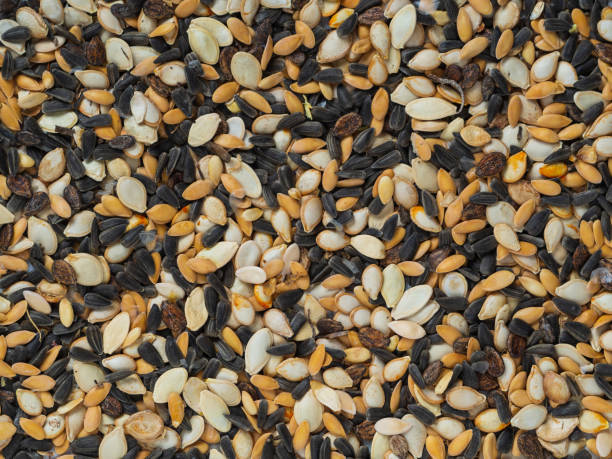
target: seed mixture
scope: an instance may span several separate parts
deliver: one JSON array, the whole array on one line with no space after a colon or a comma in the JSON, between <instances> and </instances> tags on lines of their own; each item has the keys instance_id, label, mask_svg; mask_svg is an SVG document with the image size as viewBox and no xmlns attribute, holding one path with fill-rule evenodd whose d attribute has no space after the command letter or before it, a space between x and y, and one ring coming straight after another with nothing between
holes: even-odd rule
<instances>
[{"instance_id":1,"label":"seed mixture","mask_svg":"<svg viewBox=\"0 0 612 459\"><path fill-rule=\"evenodd\" d=\"M0 454L5 458L134 458L289 459L497 457L611 457L612 445L612 7L604 0L228 0L0 0Z\"/></svg>"}]
</instances>

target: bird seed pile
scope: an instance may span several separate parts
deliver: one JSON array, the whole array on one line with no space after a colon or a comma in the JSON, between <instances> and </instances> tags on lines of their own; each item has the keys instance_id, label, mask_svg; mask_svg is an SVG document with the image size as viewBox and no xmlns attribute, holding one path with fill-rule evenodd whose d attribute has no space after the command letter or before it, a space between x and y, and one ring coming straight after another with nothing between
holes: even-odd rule
<instances>
[{"instance_id":1,"label":"bird seed pile","mask_svg":"<svg viewBox=\"0 0 612 459\"><path fill-rule=\"evenodd\" d=\"M612 453L612 8L605 0L143 0L0 0L0 454L3 458L354 459L533 458L610 458Z\"/></svg>"}]
</instances>

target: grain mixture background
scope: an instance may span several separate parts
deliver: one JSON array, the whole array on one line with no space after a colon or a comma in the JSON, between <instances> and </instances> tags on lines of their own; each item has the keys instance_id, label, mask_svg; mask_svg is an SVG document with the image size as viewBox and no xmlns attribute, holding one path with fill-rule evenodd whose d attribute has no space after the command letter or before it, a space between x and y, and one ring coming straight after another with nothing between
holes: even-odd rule
<instances>
[{"instance_id":1,"label":"grain mixture background","mask_svg":"<svg viewBox=\"0 0 612 459\"><path fill-rule=\"evenodd\" d=\"M608 458L612 453L612 6L607 0L231 0L0 0L0 455L4 458L355 459L534 458Z\"/></svg>"}]
</instances>

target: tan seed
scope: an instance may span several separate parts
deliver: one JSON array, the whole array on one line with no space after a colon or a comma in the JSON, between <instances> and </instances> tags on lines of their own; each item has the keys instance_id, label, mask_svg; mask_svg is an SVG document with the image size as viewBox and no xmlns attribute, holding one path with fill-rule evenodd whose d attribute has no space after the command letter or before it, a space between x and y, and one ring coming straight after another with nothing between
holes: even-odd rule
<instances>
[{"instance_id":1,"label":"tan seed","mask_svg":"<svg viewBox=\"0 0 612 459\"><path fill-rule=\"evenodd\" d=\"M511 271L507 270L501 270L492 274L482 281L481 280L481 284L483 289L488 292L497 291L509 286L514 282L515 276Z\"/></svg>"},{"instance_id":2,"label":"tan seed","mask_svg":"<svg viewBox=\"0 0 612 459\"><path fill-rule=\"evenodd\" d=\"M294 34L283 38L275 44L273 49L275 54L282 56L287 56L291 54L303 43L304 37L302 34Z\"/></svg>"},{"instance_id":3,"label":"tan seed","mask_svg":"<svg viewBox=\"0 0 612 459\"><path fill-rule=\"evenodd\" d=\"M465 59L468 60L476 56L485 50L489 44L489 39L484 36L479 36L474 38L469 41L461 48L460 55L461 59Z\"/></svg>"},{"instance_id":4,"label":"tan seed","mask_svg":"<svg viewBox=\"0 0 612 459\"><path fill-rule=\"evenodd\" d=\"M460 254L456 254L450 256L441 261L436 268L436 273L448 273L454 271L458 269L465 264L466 260L465 256Z\"/></svg>"},{"instance_id":5,"label":"tan seed","mask_svg":"<svg viewBox=\"0 0 612 459\"><path fill-rule=\"evenodd\" d=\"M467 447L471 440L473 434L472 430L469 429L464 431L456 437L449 443L448 450L448 454L454 456L459 456Z\"/></svg>"},{"instance_id":6,"label":"tan seed","mask_svg":"<svg viewBox=\"0 0 612 459\"><path fill-rule=\"evenodd\" d=\"M468 13L464 7L460 7L457 19L457 30L460 40L466 43L472 38L473 34L473 27L472 22Z\"/></svg>"},{"instance_id":7,"label":"tan seed","mask_svg":"<svg viewBox=\"0 0 612 459\"><path fill-rule=\"evenodd\" d=\"M521 98L517 95L513 95L510 99L508 105L508 111L507 115L509 124L513 127L517 125L521 114L522 108ZM508 30L511 34L513 33Z\"/></svg>"},{"instance_id":8,"label":"tan seed","mask_svg":"<svg viewBox=\"0 0 612 459\"><path fill-rule=\"evenodd\" d=\"M41 425L34 421L34 420L23 417L20 417L19 423L24 432L28 435L36 440L42 440L46 437L43 429Z\"/></svg>"},{"instance_id":9,"label":"tan seed","mask_svg":"<svg viewBox=\"0 0 612 459\"><path fill-rule=\"evenodd\" d=\"M508 29L503 31L497 43L495 51L496 58L500 60L504 57L511 51L513 44L514 40L514 36L511 30Z\"/></svg>"},{"instance_id":10,"label":"tan seed","mask_svg":"<svg viewBox=\"0 0 612 459\"><path fill-rule=\"evenodd\" d=\"M433 459L444 459L446 456L446 452L444 443L441 437L437 435L430 435L426 437L426 442L425 444L427 451Z\"/></svg>"}]
</instances>

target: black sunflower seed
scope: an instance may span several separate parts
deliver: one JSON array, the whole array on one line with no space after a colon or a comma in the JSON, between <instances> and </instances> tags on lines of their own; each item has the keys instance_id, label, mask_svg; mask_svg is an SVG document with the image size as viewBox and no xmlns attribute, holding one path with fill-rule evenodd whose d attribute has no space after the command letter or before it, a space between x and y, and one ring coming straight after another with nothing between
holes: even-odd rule
<instances>
[{"instance_id":1,"label":"black sunflower seed","mask_svg":"<svg viewBox=\"0 0 612 459\"><path fill-rule=\"evenodd\" d=\"M65 47L61 47L60 53L63 58L70 67L75 68L85 68L88 64L87 60L83 54L70 51Z\"/></svg>"},{"instance_id":2,"label":"black sunflower seed","mask_svg":"<svg viewBox=\"0 0 612 459\"><path fill-rule=\"evenodd\" d=\"M513 48L516 49L522 47L525 43L531 39L532 35L532 30L528 27L523 27L514 35Z\"/></svg>"},{"instance_id":3,"label":"black sunflower seed","mask_svg":"<svg viewBox=\"0 0 612 459\"><path fill-rule=\"evenodd\" d=\"M293 355L296 350L296 344L291 342L280 344L271 347L267 349L267 353L278 356Z\"/></svg>"},{"instance_id":4,"label":"black sunflower seed","mask_svg":"<svg viewBox=\"0 0 612 459\"><path fill-rule=\"evenodd\" d=\"M529 337L533 331L533 328L529 324L524 321L520 319L515 317L510 321L508 325L508 329L514 334L525 338Z\"/></svg>"},{"instance_id":5,"label":"black sunflower seed","mask_svg":"<svg viewBox=\"0 0 612 459\"><path fill-rule=\"evenodd\" d=\"M277 126L277 129L290 129L300 124L306 120L305 116L301 113L292 113L294 114L287 115L280 119Z\"/></svg>"},{"instance_id":6,"label":"black sunflower seed","mask_svg":"<svg viewBox=\"0 0 612 459\"><path fill-rule=\"evenodd\" d=\"M505 423L509 423L512 417L512 414L507 400L500 391L494 391L492 397L495 403L495 407L497 411L500 420Z\"/></svg>"},{"instance_id":7,"label":"black sunflower seed","mask_svg":"<svg viewBox=\"0 0 612 459\"><path fill-rule=\"evenodd\" d=\"M581 40L578 44L571 60L571 64L575 67L585 62L591 55L594 49L593 45L587 40Z\"/></svg>"},{"instance_id":8,"label":"black sunflower seed","mask_svg":"<svg viewBox=\"0 0 612 459\"><path fill-rule=\"evenodd\" d=\"M298 135L305 137L319 137L323 135L324 130L324 126L320 122L316 121L307 121L295 126L292 130L292 132ZM272 138L272 146L274 146L274 142Z\"/></svg>"},{"instance_id":9,"label":"black sunflower seed","mask_svg":"<svg viewBox=\"0 0 612 459\"><path fill-rule=\"evenodd\" d=\"M436 300L440 305L443 308L447 311L464 311L467 307L467 300L462 297L441 297Z\"/></svg>"},{"instance_id":10,"label":"black sunflower seed","mask_svg":"<svg viewBox=\"0 0 612 459\"><path fill-rule=\"evenodd\" d=\"M106 246L110 245L115 242L119 240L124 233L125 229L128 225L117 225L105 230L100 232L99 239L100 243Z\"/></svg>"},{"instance_id":11,"label":"black sunflower seed","mask_svg":"<svg viewBox=\"0 0 612 459\"><path fill-rule=\"evenodd\" d=\"M567 403L556 407L555 407L550 411L551 415L557 418L564 418L578 416L582 409L581 404L575 401L571 401Z\"/></svg>"},{"instance_id":12,"label":"black sunflower seed","mask_svg":"<svg viewBox=\"0 0 612 459\"><path fill-rule=\"evenodd\" d=\"M600 249L591 254L584 264L580 270L580 276L584 278L589 279L593 271L599 264L602 253Z\"/></svg>"},{"instance_id":13,"label":"black sunflower seed","mask_svg":"<svg viewBox=\"0 0 612 459\"><path fill-rule=\"evenodd\" d=\"M574 88L581 91L586 90L591 90L597 88L598 85L601 79L597 74L592 74L588 76L580 79L574 83Z\"/></svg>"},{"instance_id":14,"label":"black sunflower seed","mask_svg":"<svg viewBox=\"0 0 612 459\"><path fill-rule=\"evenodd\" d=\"M112 122L111 116L107 114L102 114L98 115L95 115L88 118L83 118L80 123L85 127L91 128L107 126L110 126Z\"/></svg>"},{"instance_id":15,"label":"black sunflower seed","mask_svg":"<svg viewBox=\"0 0 612 459\"><path fill-rule=\"evenodd\" d=\"M527 233L533 236L536 236L542 233L543 231L551 211L546 209L536 213L529 219L524 228Z\"/></svg>"},{"instance_id":16,"label":"black sunflower seed","mask_svg":"<svg viewBox=\"0 0 612 459\"><path fill-rule=\"evenodd\" d=\"M571 317L575 317L579 315L582 311L580 305L570 300L560 297L553 297L552 301L557 308L563 313L568 315Z\"/></svg>"},{"instance_id":17,"label":"black sunflower seed","mask_svg":"<svg viewBox=\"0 0 612 459\"><path fill-rule=\"evenodd\" d=\"M357 25L358 21L358 13L354 13L344 20L337 30L337 35L342 38L350 35L354 30Z\"/></svg>"},{"instance_id":18,"label":"black sunflower seed","mask_svg":"<svg viewBox=\"0 0 612 459\"><path fill-rule=\"evenodd\" d=\"M438 214L438 205L433 195L425 190L421 190L421 200L425 211L428 216L432 217L436 217Z\"/></svg>"},{"instance_id":19,"label":"black sunflower seed","mask_svg":"<svg viewBox=\"0 0 612 459\"><path fill-rule=\"evenodd\" d=\"M544 26L545 30L549 31L558 32L567 32L571 28L571 24L562 19L554 18L544 19Z\"/></svg>"},{"instance_id":20,"label":"black sunflower seed","mask_svg":"<svg viewBox=\"0 0 612 459\"><path fill-rule=\"evenodd\" d=\"M409 404L407 407L408 411L416 417L420 421L426 425L431 425L435 420L435 415L430 411L424 407L416 404Z\"/></svg>"},{"instance_id":21,"label":"black sunflower seed","mask_svg":"<svg viewBox=\"0 0 612 459\"><path fill-rule=\"evenodd\" d=\"M582 113L581 117L581 121L586 124L592 124L602 112L604 107L603 102L599 102L594 104L589 107Z\"/></svg>"},{"instance_id":22,"label":"black sunflower seed","mask_svg":"<svg viewBox=\"0 0 612 459\"><path fill-rule=\"evenodd\" d=\"M314 80L319 82L333 84L337 84L342 83L344 76L341 70L336 68L331 68L327 69L324 69L318 72L314 76Z\"/></svg>"},{"instance_id":23,"label":"black sunflower seed","mask_svg":"<svg viewBox=\"0 0 612 459\"><path fill-rule=\"evenodd\" d=\"M108 373L105 377L106 382L113 383L115 383L132 375L134 372L130 370L120 370L110 373Z\"/></svg>"},{"instance_id":24,"label":"black sunflower seed","mask_svg":"<svg viewBox=\"0 0 612 459\"><path fill-rule=\"evenodd\" d=\"M110 306L112 302L112 300L106 297L96 293L87 293L84 297L84 302L87 307L94 309L102 308Z\"/></svg>"},{"instance_id":25,"label":"black sunflower seed","mask_svg":"<svg viewBox=\"0 0 612 459\"><path fill-rule=\"evenodd\" d=\"M130 135L121 135L114 138L109 141L109 145L113 148L121 150L127 149L131 147L135 144L135 138Z\"/></svg>"},{"instance_id":26,"label":"black sunflower seed","mask_svg":"<svg viewBox=\"0 0 612 459\"><path fill-rule=\"evenodd\" d=\"M469 197L471 203L488 206L494 204L499 200L496 194L491 192L478 192Z\"/></svg>"},{"instance_id":27,"label":"black sunflower seed","mask_svg":"<svg viewBox=\"0 0 612 459\"><path fill-rule=\"evenodd\" d=\"M319 65L317 64L316 60L312 59L307 59L301 67L299 75L297 81L299 85L304 85L313 80L319 69Z\"/></svg>"},{"instance_id":28,"label":"black sunflower seed","mask_svg":"<svg viewBox=\"0 0 612 459\"><path fill-rule=\"evenodd\" d=\"M4 31L1 36L2 40L12 42L20 42L27 41L31 36L30 29L24 26L14 26Z\"/></svg>"},{"instance_id":29,"label":"black sunflower seed","mask_svg":"<svg viewBox=\"0 0 612 459\"><path fill-rule=\"evenodd\" d=\"M81 347L77 346L73 346L70 351L70 356L76 360L81 362L85 362L89 363L98 361L99 357L97 353L93 352Z\"/></svg>"},{"instance_id":30,"label":"black sunflower seed","mask_svg":"<svg viewBox=\"0 0 612 459\"><path fill-rule=\"evenodd\" d=\"M141 357L148 363L152 365L157 368L162 367L164 363L161 356L155 347L151 343L147 341L143 341L138 347L138 352Z\"/></svg>"},{"instance_id":31,"label":"black sunflower seed","mask_svg":"<svg viewBox=\"0 0 612 459\"><path fill-rule=\"evenodd\" d=\"M56 386L55 390L53 394L53 399L56 403L60 404L65 402L68 398L73 388L74 379L72 375L68 373L65 378L60 381L56 382Z\"/></svg>"},{"instance_id":32,"label":"black sunflower seed","mask_svg":"<svg viewBox=\"0 0 612 459\"><path fill-rule=\"evenodd\" d=\"M579 322L571 321L567 321L563 326L564 330L565 330L573 337L578 341L586 342L590 339L591 333L589 327Z\"/></svg>"}]
</instances>

